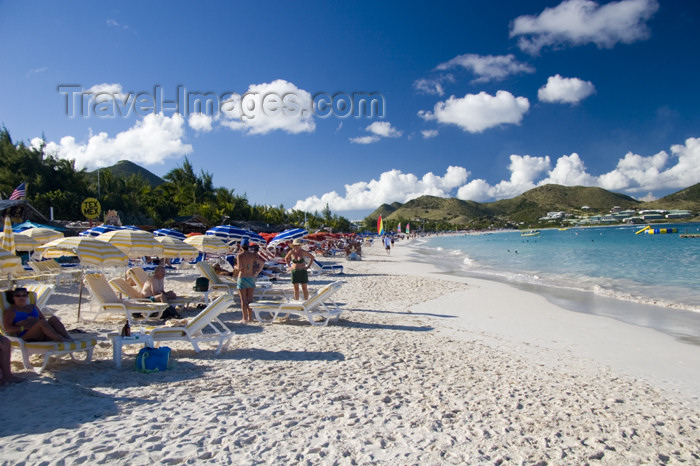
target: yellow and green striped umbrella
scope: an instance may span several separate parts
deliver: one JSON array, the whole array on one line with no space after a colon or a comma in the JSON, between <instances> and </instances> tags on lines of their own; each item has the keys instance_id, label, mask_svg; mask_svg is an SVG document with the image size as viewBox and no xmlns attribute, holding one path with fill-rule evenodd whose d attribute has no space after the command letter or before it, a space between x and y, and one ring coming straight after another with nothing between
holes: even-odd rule
<instances>
[{"instance_id":1,"label":"yellow and green striped umbrella","mask_svg":"<svg viewBox=\"0 0 700 466\"><path fill-rule=\"evenodd\" d=\"M21 271L22 269L21 259L14 254L4 249L0 248L0 271L4 274L11 272Z\"/></svg>"},{"instance_id":2,"label":"yellow and green striped umbrella","mask_svg":"<svg viewBox=\"0 0 700 466\"><path fill-rule=\"evenodd\" d=\"M18 234L13 234L13 239L14 243L15 251L34 251L38 247L38 243L30 237L21 235L17 233ZM0 244L5 238L5 232L0 233Z\"/></svg>"},{"instance_id":3,"label":"yellow and green striped umbrella","mask_svg":"<svg viewBox=\"0 0 700 466\"><path fill-rule=\"evenodd\" d=\"M58 239L39 247L37 250L42 253L42 257L47 258L56 258L69 255L77 256L82 266L89 265L97 267L123 266L128 264L128 257L124 253L114 246L106 242L90 237L83 237L77 236Z\"/></svg>"},{"instance_id":4,"label":"yellow and green striped umbrella","mask_svg":"<svg viewBox=\"0 0 700 466\"><path fill-rule=\"evenodd\" d=\"M6 216L4 220L3 238L0 241L0 247L13 254L16 252L14 238L14 233L12 229L11 221L9 216Z\"/></svg>"},{"instance_id":5,"label":"yellow and green striped umbrella","mask_svg":"<svg viewBox=\"0 0 700 466\"><path fill-rule=\"evenodd\" d=\"M40 227L30 228L21 232L18 232L14 239L16 239L21 235L31 238L39 244L41 245L60 238L64 236L61 232L54 230L50 228Z\"/></svg>"},{"instance_id":6,"label":"yellow and green striped umbrella","mask_svg":"<svg viewBox=\"0 0 700 466\"><path fill-rule=\"evenodd\" d=\"M162 246L156 241L154 236L150 233L142 230L135 230L123 229L102 234L96 237L96 239L111 244L126 254L129 258L136 258L144 256L162 256L163 252Z\"/></svg>"},{"instance_id":7,"label":"yellow and green striped umbrella","mask_svg":"<svg viewBox=\"0 0 700 466\"><path fill-rule=\"evenodd\" d=\"M169 236L159 236L154 238L163 246L163 258L171 258L194 259L200 252L193 246L179 239Z\"/></svg>"},{"instance_id":8,"label":"yellow and green striped umbrella","mask_svg":"<svg viewBox=\"0 0 700 466\"><path fill-rule=\"evenodd\" d=\"M215 236L207 235L197 235L186 238L184 242L191 245L201 252L210 253L225 253L228 249L228 245L223 241Z\"/></svg>"}]
</instances>

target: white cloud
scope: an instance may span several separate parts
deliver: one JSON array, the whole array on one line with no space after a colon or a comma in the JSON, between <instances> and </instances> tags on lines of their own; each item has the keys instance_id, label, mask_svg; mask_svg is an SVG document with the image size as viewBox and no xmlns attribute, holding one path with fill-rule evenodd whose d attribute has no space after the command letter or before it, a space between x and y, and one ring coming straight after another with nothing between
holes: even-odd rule
<instances>
[{"instance_id":1,"label":"white cloud","mask_svg":"<svg viewBox=\"0 0 700 466\"><path fill-rule=\"evenodd\" d=\"M112 102L116 100L124 102L123 101L128 98L128 94L124 94L121 84L115 83L100 83L93 86L86 90L82 91L83 94L93 94L89 101L94 102Z\"/></svg>"},{"instance_id":2,"label":"white cloud","mask_svg":"<svg viewBox=\"0 0 700 466\"><path fill-rule=\"evenodd\" d=\"M198 132L210 132L213 128L214 117L208 115L203 113L191 113L188 119L188 123L191 128Z\"/></svg>"},{"instance_id":3,"label":"white cloud","mask_svg":"<svg viewBox=\"0 0 700 466\"><path fill-rule=\"evenodd\" d=\"M552 8L547 8L538 15L532 16L520 16L511 23L510 38L519 37L518 45L521 50L536 55L543 47L561 47L567 45L581 45L594 42L599 48L611 48L618 43L631 43L648 38L649 32L646 21L650 19L659 7L657 0L623 0L602 5L590 0L567 0Z\"/></svg>"},{"instance_id":4,"label":"white cloud","mask_svg":"<svg viewBox=\"0 0 700 466\"><path fill-rule=\"evenodd\" d=\"M439 132L436 130L422 130L421 133L424 139L429 139L438 136Z\"/></svg>"},{"instance_id":5,"label":"white cloud","mask_svg":"<svg viewBox=\"0 0 700 466\"><path fill-rule=\"evenodd\" d=\"M403 132L393 127L390 122L374 122L366 127L365 130L371 133L373 135L350 138L351 143L368 144L377 142L382 138L397 138L402 136Z\"/></svg>"},{"instance_id":6,"label":"white cloud","mask_svg":"<svg viewBox=\"0 0 700 466\"><path fill-rule=\"evenodd\" d=\"M442 178L430 172L419 179L416 175L409 173L405 174L399 170L395 169L382 173L378 180L374 180L345 185L345 194L341 195L334 191L324 194L320 197L314 196L298 201L293 208L306 211L320 211L328 204L331 210L343 211L347 210L374 209L383 203L404 202L422 195L430 195L442 197L449 197L451 192L466 181L469 173L463 167L450 166Z\"/></svg>"},{"instance_id":7,"label":"white cloud","mask_svg":"<svg viewBox=\"0 0 700 466\"><path fill-rule=\"evenodd\" d=\"M483 56L474 54L463 54L437 66L437 70L446 70L457 67L462 67L472 72L476 77L475 82L486 82L494 80L502 80L509 76L524 73L534 73L535 69L529 64L518 62L512 54L496 56L492 55Z\"/></svg>"},{"instance_id":8,"label":"white cloud","mask_svg":"<svg viewBox=\"0 0 700 466\"><path fill-rule=\"evenodd\" d=\"M401 136L402 132L393 127L390 122L374 122L368 126L367 126L366 130L378 136L383 137L387 137L396 138Z\"/></svg>"},{"instance_id":9,"label":"white cloud","mask_svg":"<svg viewBox=\"0 0 700 466\"><path fill-rule=\"evenodd\" d=\"M435 95L441 96L445 94L443 83L451 83L455 81L454 77L450 74L445 74L430 78L417 79L413 84L413 87L422 94Z\"/></svg>"},{"instance_id":10,"label":"white cloud","mask_svg":"<svg viewBox=\"0 0 700 466\"><path fill-rule=\"evenodd\" d=\"M165 159L175 158L192 153L192 145L184 144L182 140L184 133L184 118L178 114L168 117L161 114L149 114L139 121L135 125L111 138L104 132L90 137L87 143L78 143L73 136L64 136L59 143L48 142L44 150L46 154L54 155L60 158L75 160L77 169L86 168L90 170L100 167L110 166L121 160L129 160L135 163L148 166L163 163ZM38 138L34 138L31 142L33 147L39 147L42 141Z\"/></svg>"},{"instance_id":11,"label":"white cloud","mask_svg":"<svg viewBox=\"0 0 700 466\"><path fill-rule=\"evenodd\" d=\"M552 103L565 103L576 104L582 100L595 93L595 86L589 81L584 81L578 78L564 78L558 75L548 77L547 84L538 90L538 97L540 101Z\"/></svg>"},{"instance_id":12,"label":"white cloud","mask_svg":"<svg viewBox=\"0 0 700 466\"><path fill-rule=\"evenodd\" d=\"M381 139L377 136L362 136L360 137L356 137L348 139L353 143L362 144L369 144L377 142Z\"/></svg>"},{"instance_id":13,"label":"white cloud","mask_svg":"<svg viewBox=\"0 0 700 466\"><path fill-rule=\"evenodd\" d=\"M700 138L689 138L682 144L672 145L670 155L664 151L649 156L627 153L618 162L614 169L598 176L588 173L582 158L576 153L558 157L553 166L549 156L511 155L508 167L510 177L493 185L482 179L467 180L470 173L466 168L451 165L443 177L428 173L420 179L414 174L405 174L395 169L381 174L379 179L346 185L344 195L332 192L298 201L293 208L309 211L321 211L327 203L332 210L340 211L366 209L375 209L383 203L404 202L422 195L446 197L454 196L460 199L481 202L515 197L530 189L547 184L557 184L567 186L595 186L616 192L632 193L648 193L639 199L653 199L655 190L681 189L700 183Z\"/></svg>"},{"instance_id":14,"label":"white cloud","mask_svg":"<svg viewBox=\"0 0 700 466\"><path fill-rule=\"evenodd\" d=\"M526 97L515 97L507 91L499 90L495 96L482 92L478 94L467 94L463 99L452 96L447 100L436 104L433 112L425 111L419 111L419 116L426 120L436 120L442 123L457 125L465 131L473 133L478 133L490 128L504 124L519 124L522 120L523 116L529 109L530 104Z\"/></svg>"},{"instance_id":15,"label":"white cloud","mask_svg":"<svg viewBox=\"0 0 700 466\"><path fill-rule=\"evenodd\" d=\"M502 181L493 186L489 185L484 179L476 179L458 189L456 197L463 200L471 200L479 202L483 202L492 199L501 199L514 197L536 186L536 180L543 172L547 171L550 165L550 161L549 157L538 157L511 155L508 168L511 173L510 179Z\"/></svg>"},{"instance_id":16,"label":"white cloud","mask_svg":"<svg viewBox=\"0 0 700 466\"><path fill-rule=\"evenodd\" d=\"M314 132L316 126L313 117L313 100L310 93L285 80L278 79L272 82L250 85L248 91L244 95L233 94L221 105L223 118L221 124L231 129L245 132L249 134L265 134L278 130L293 134L308 132Z\"/></svg>"}]
</instances>

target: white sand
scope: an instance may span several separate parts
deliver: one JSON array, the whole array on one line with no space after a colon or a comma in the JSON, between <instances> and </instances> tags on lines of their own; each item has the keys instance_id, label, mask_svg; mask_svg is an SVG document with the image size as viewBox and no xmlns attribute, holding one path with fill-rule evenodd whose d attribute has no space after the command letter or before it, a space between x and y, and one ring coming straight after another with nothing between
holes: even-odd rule
<instances>
[{"instance_id":1,"label":"white sand","mask_svg":"<svg viewBox=\"0 0 700 466\"><path fill-rule=\"evenodd\" d=\"M217 357L210 349L197 355L187 343L170 343L179 363L173 371L141 375L131 368L136 347L127 347L122 369L115 369L106 332L118 329L119 321L78 324L85 330L99 332L102 341L90 366L63 360L52 363L41 377L13 367L31 381L0 389L2 464L67 463L71 464L109 462L125 464L177 463L436 464L700 464L698 347L678 342L654 331L603 318L564 310L535 295L493 282L444 276L426 265L409 262L406 245L399 243L389 258L378 245L367 249L362 262L344 262L346 275L315 280L317 285L339 277L347 283L337 296L347 310L340 322L326 327L312 327L308 323L232 324L238 333L225 353ZM60 289L48 303L71 328L75 324L77 289ZM187 289L195 277L168 277L168 283ZM236 307L224 318L231 323L241 317Z\"/></svg>"}]
</instances>

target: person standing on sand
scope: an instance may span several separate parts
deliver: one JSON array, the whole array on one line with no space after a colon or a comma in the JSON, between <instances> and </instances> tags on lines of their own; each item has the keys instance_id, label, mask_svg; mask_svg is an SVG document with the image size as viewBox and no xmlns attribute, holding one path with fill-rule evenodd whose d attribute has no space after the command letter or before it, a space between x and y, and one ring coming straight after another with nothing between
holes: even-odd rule
<instances>
[{"instance_id":1,"label":"person standing on sand","mask_svg":"<svg viewBox=\"0 0 700 466\"><path fill-rule=\"evenodd\" d=\"M233 271L234 276L237 276L237 286L241 301L242 316L243 314L242 322L246 323L252 321L252 312L250 306L252 302L255 288L255 280L262 269L264 265L264 260L257 254L249 251L249 240L245 238L240 242L240 247L243 252L239 253L236 258L236 266Z\"/></svg>"},{"instance_id":2,"label":"person standing on sand","mask_svg":"<svg viewBox=\"0 0 700 466\"><path fill-rule=\"evenodd\" d=\"M385 236L383 241L387 254L391 255L390 254L391 250L391 241L388 236Z\"/></svg>"},{"instance_id":3,"label":"person standing on sand","mask_svg":"<svg viewBox=\"0 0 700 466\"><path fill-rule=\"evenodd\" d=\"M314 261L314 257L308 252L302 249L302 240L297 238L293 240L292 248L285 257L285 261L287 265L291 270L292 283L294 287L294 299L299 300L299 287L301 284L304 300L308 300L308 270ZM306 264L306 258L310 258L309 265Z\"/></svg>"}]
</instances>

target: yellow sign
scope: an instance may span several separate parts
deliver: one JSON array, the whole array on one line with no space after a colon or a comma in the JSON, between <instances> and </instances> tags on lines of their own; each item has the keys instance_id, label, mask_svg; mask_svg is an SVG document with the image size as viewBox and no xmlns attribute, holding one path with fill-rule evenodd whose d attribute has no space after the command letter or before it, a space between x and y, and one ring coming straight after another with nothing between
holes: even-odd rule
<instances>
[{"instance_id":1,"label":"yellow sign","mask_svg":"<svg viewBox=\"0 0 700 466\"><path fill-rule=\"evenodd\" d=\"M97 218L101 212L101 208L100 204L98 200L94 198L86 198L81 205L81 209L82 213L86 218L91 219Z\"/></svg>"}]
</instances>

